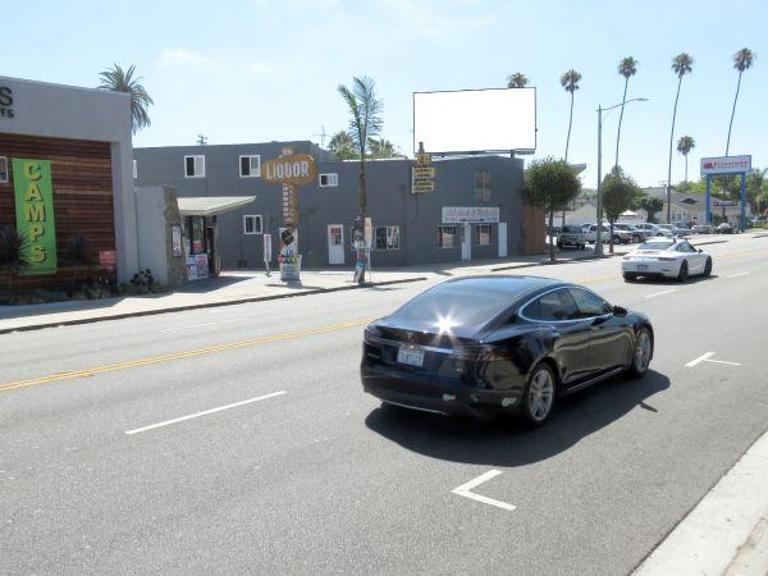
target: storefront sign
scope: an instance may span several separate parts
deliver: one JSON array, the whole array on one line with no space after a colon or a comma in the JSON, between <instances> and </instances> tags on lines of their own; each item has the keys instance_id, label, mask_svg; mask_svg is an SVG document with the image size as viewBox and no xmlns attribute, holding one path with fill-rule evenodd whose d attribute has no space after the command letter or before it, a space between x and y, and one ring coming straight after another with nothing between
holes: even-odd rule
<instances>
[{"instance_id":1,"label":"storefront sign","mask_svg":"<svg viewBox=\"0 0 768 576\"><path fill-rule=\"evenodd\" d=\"M280 233L281 247L279 257L279 264L281 280L288 282L295 282L300 280L301 256L298 252L298 232L293 225L288 224L285 228L280 228Z\"/></svg>"},{"instance_id":2,"label":"storefront sign","mask_svg":"<svg viewBox=\"0 0 768 576\"><path fill-rule=\"evenodd\" d=\"M180 225L171 225L172 245L172 252L174 257L179 257L183 255L182 236L182 231Z\"/></svg>"},{"instance_id":3,"label":"storefront sign","mask_svg":"<svg viewBox=\"0 0 768 576\"><path fill-rule=\"evenodd\" d=\"M99 265L109 271L114 271L116 267L116 250L100 250L99 253Z\"/></svg>"},{"instance_id":4,"label":"storefront sign","mask_svg":"<svg viewBox=\"0 0 768 576\"><path fill-rule=\"evenodd\" d=\"M312 156L305 154L297 154L264 161L262 166L263 178L266 183L279 183L297 185L302 185L314 183L317 175L317 166L315 161Z\"/></svg>"},{"instance_id":5,"label":"storefront sign","mask_svg":"<svg viewBox=\"0 0 768 576\"><path fill-rule=\"evenodd\" d=\"M701 158L701 176L721 174L744 173L751 172L751 155L744 155L740 156L733 156Z\"/></svg>"},{"instance_id":6,"label":"storefront sign","mask_svg":"<svg viewBox=\"0 0 768 576\"><path fill-rule=\"evenodd\" d=\"M17 229L28 241L27 256L29 263L21 274L26 275L56 274L57 270L56 238L50 160L20 159L13 158L13 165L15 200Z\"/></svg>"},{"instance_id":7,"label":"storefront sign","mask_svg":"<svg viewBox=\"0 0 768 576\"><path fill-rule=\"evenodd\" d=\"M499 207L442 207L442 224L485 223L498 223L500 218L500 212Z\"/></svg>"},{"instance_id":8,"label":"storefront sign","mask_svg":"<svg viewBox=\"0 0 768 576\"><path fill-rule=\"evenodd\" d=\"M14 102L12 90L10 87L0 85L0 118L14 119L14 111L13 106Z\"/></svg>"},{"instance_id":9,"label":"storefront sign","mask_svg":"<svg viewBox=\"0 0 768 576\"><path fill-rule=\"evenodd\" d=\"M298 193L296 186L287 184L282 185L282 212L283 222L286 224L298 225L299 214L298 213Z\"/></svg>"},{"instance_id":10,"label":"storefront sign","mask_svg":"<svg viewBox=\"0 0 768 576\"><path fill-rule=\"evenodd\" d=\"M435 167L427 165L417 165L412 167L412 194L426 194L435 192L436 187L435 183L436 171Z\"/></svg>"}]
</instances>

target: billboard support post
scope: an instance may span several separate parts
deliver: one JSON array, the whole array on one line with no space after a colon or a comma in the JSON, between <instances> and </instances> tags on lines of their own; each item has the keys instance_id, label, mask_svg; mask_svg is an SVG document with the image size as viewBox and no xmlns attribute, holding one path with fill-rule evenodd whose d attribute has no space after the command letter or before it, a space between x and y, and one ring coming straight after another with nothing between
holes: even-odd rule
<instances>
[{"instance_id":1,"label":"billboard support post","mask_svg":"<svg viewBox=\"0 0 768 576\"><path fill-rule=\"evenodd\" d=\"M706 190L706 198L707 224L711 223L710 205L711 187L711 176L733 174L739 174L741 179L740 192L739 230L742 232L746 229L746 174L752 171L752 159L751 155L742 155L740 156L730 156L701 158L700 165L700 175L706 178L707 185ZM723 206L723 213L725 216L725 206Z\"/></svg>"}]
</instances>

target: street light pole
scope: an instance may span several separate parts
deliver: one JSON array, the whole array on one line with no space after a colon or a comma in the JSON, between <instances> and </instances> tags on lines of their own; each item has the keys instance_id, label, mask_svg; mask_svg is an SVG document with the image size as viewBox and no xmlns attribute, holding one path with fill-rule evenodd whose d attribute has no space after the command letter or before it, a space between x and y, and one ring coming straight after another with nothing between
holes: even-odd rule
<instances>
[{"instance_id":1,"label":"street light pole","mask_svg":"<svg viewBox=\"0 0 768 576\"><path fill-rule=\"evenodd\" d=\"M596 212L597 226L594 253L597 256L603 256L603 248L601 236L602 228L602 202L601 197L602 163L602 112L609 111L631 102L644 102L649 98L639 97L627 100L623 103L620 103L604 109L600 104L597 109L598 117L598 147L597 170L597 203Z\"/></svg>"}]
</instances>

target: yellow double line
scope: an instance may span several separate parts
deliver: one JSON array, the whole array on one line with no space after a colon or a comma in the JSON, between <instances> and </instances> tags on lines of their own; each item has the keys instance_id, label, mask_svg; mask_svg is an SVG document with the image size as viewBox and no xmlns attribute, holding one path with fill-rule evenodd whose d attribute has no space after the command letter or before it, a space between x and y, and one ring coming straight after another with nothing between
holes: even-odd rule
<instances>
[{"instance_id":1,"label":"yellow double line","mask_svg":"<svg viewBox=\"0 0 768 576\"><path fill-rule=\"evenodd\" d=\"M98 366L85 369L62 372L34 378L13 381L0 385L0 392L25 387L119 371L131 368L159 364L181 359L195 357L293 339L305 336L323 334L360 326L367 324L371 320L356 320L296 331L287 332L259 338L243 340L184 351L147 357L129 361Z\"/></svg>"}]
</instances>

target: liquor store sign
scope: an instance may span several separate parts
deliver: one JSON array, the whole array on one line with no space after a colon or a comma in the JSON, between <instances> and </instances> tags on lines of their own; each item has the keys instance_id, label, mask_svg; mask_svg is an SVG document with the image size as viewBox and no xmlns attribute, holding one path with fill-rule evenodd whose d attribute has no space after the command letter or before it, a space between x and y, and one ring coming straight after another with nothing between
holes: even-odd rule
<instances>
[{"instance_id":1,"label":"liquor store sign","mask_svg":"<svg viewBox=\"0 0 768 576\"><path fill-rule=\"evenodd\" d=\"M51 170L51 163L47 160L13 158L14 186L17 230L27 240L26 255L28 263L21 274L25 275L55 274L57 270L57 257Z\"/></svg>"},{"instance_id":2,"label":"liquor store sign","mask_svg":"<svg viewBox=\"0 0 768 576\"><path fill-rule=\"evenodd\" d=\"M263 178L266 183L276 183L292 185L296 186L310 184L315 181L317 174L317 166L315 161L312 156L305 154L284 156L276 159L266 160L263 164Z\"/></svg>"}]
</instances>

